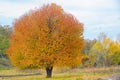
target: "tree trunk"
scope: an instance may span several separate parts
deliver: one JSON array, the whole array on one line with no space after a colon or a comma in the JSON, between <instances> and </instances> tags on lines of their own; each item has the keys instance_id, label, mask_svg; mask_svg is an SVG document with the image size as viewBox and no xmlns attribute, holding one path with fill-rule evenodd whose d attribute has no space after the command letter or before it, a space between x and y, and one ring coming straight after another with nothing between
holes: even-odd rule
<instances>
[{"instance_id":1,"label":"tree trunk","mask_svg":"<svg viewBox=\"0 0 120 80\"><path fill-rule=\"evenodd\" d=\"M52 77L52 73L53 67L51 66L47 67L46 68L46 72L47 76L45 77L50 78Z\"/></svg>"}]
</instances>

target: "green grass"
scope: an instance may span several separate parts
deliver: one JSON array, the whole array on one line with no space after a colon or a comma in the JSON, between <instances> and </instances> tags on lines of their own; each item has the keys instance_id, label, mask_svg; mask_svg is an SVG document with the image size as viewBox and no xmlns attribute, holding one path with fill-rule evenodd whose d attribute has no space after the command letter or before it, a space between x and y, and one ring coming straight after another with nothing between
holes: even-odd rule
<instances>
[{"instance_id":1,"label":"green grass","mask_svg":"<svg viewBox=\"0 0 120 80\"><path fill-rule=\"evenodd\" d=\"M119 66L118 68L114 67L110 67L112 68L94 68L78 69L70 69L64 72L58 72L55 70L54 69L53 76L52 78L48 78L44 77L46 76L44 71L42 69L41 73L43 74L39 75L33 75L31 76L28 74L33 74L40 73L40 71L36 70L30 71L32 70L28 71L30 70L26 71L21 71L13 69L9 70L0 70L0 76L4 76L9 75L8 77L4 77L1 79L0 80L94 80L99 78L103 78L108 76L112 76L111 75L120 73L119 69L120 70ZM19 76L9 77L12 75L17 75ZM27 73L29 76L25 76ZM20 76L21 75L23 76Z\"/></svg>"}]
</instances>

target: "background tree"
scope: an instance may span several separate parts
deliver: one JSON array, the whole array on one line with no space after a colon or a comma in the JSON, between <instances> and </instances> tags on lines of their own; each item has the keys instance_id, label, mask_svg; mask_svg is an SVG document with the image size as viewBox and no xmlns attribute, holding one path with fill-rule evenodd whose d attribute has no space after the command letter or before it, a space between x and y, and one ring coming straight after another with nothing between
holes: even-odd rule
<instances>
[{"instance_id":1,"label":"background tree","mask_svg":"<svg viewBox=\"0 0 120 80\"><path fill-rule=\"evenodd\" d=\"M97 40L96 39L92 40L86 39L88 40L83 41L85 42L85 46L83 52L86 54L88 54L91 49L91 46L92 48L94 44L95 44Z\"/></svg>"},{"instance_id":2,"label":"background tree","mask_svg":"<svg viewBox=\"0 0 120 80\"><path fill-rule=\"evenodd\" d=\"M120 43L116 41L111 41L111 45L110 43L108 50L109 51L107 56L109 60L111 65L120 65Z\"/></svg>"},{"instance_id":3,"label":"background tree","mask_svg":"<svg viewBox=\"0 0 120 80\"><path fill-rule=\"evenodd\" d=\"M86 56L86 58L84 58L83 62L82 62L84 67L88 67L93 66L92 63L93 65L93 60L92 62L93 57L91 55L90 57L92 47L93 47L97 40L96 39L92 40L88 40L88 39L83 42L85 42L85 46L83 52Z\"/></svg>"},{"instance_id":4,"label":"background tree","mask_svg":"<svg viewBox=\"0 0 120 80\"><path fill-rule=\"evenodd\" d=\"M0 58L2 57L6 57L5 56L6 51L5 53L6 50L9 46L9 37L12 32L12 28L7 25L4 26L0 25Z\"/></svg>"},{"instance_id":5,"label":"background tree","mask_svg":"<svg viewBox=\"0 0 120 80\"><path fill-rule=\"evenodd\" d=\"M83 55L81 51L82 51L84 45L83 32L83 24L79 22L78 21L74 16L65 12L64 11L61 7L55 4L47 4L49 5L45 5L39 9L33 10L23 16L14 22L14 31L12 35L11 36L10 46L8 50L8 55L13 65L21 69L34 68L46 68L47 77L51 77L52 73L53 66L75 66L82 62L81 61Z\"/></svg>"},{"instance_id":6,"label":"background tree","mask_svg":"<svg viewBox=\"0 0 120 80\"><path fill-rule=\"evenodd\" d=\"M120 65L120 50L116 52L112 57L112 64L115 65Z\"/></svg>"},{"instance_id":7,"label":"background tree","mask_svg":"<svg viewBox=\"0 0 120 80\"><path fill-rule=\"evenodd\" d=\"M0 25L0 69L8 69L12 67L8 58L6 55L6 51L9 46L9 39L10 35L12 32L12 27L11 27L8 25L3 25L5 26Z\"/></svg>"},{"instance_id":8,"label":"background tree","mask_svg":"<svg viewBox=\"0 0 120 80\"><path fill-rule=\"evenodd\" d=\"M118 64L119 62L119 60L117 56L119 56L119 52L120 46L119 42L115 41L114 41L109 38L104 34L103 33L101 34L100 35L97 41L93 46L90 51L88 57L89 55L89 60L92 66L94 66L96 63L96 66L100 67L113 65L114 64Z\"/></svg>"},{"instance_id":9,"label":"background tree","mask_svg":"<svg viewBox=\"0 0 120 80\"><path fill-rule=\"evenodd\" d=\"M110 62L109 61L107 57L108 53L108 49L111 42L111 40L107 37L105 33L103 33L103 32L99 34L98 39L94 45L93 46L91 50L90 56L92 59L93 60L92 63L93 67L95 65L99 67L101 67L109 65Z\"/></svg>"},{"instance_id":10,"label":"background tree","mask_svg":"<svg viewBox=\"0 0 120 80\"><path fill-rule=\"evenodd\" d=\"M108 49L111 42L109 38L104 38L103 40L99 41L99 40L95 43L93 47L92 46L91 54L94 55L94 63L98 64L97 65L97 66L101 66L100 67L108 65L108 61L109 61L107 57L108 53Z\"/></svg>"}]
</instances>

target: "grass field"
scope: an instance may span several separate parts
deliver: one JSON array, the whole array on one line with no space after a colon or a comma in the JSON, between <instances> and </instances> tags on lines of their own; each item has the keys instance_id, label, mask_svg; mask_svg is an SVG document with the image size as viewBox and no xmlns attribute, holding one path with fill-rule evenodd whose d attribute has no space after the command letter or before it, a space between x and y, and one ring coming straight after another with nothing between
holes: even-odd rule
<instances>
[{"instance_id":1,"label":"grass field","mask_svg":"<svg viewBox=\"0 0 120 80\"><path fill-rule=\"evenodd\" d=\"M93 68L77 69L69 69L65 70L65 69L60 72L61 71L57 71L56 68L53 73L53 77L52 78L48 78L44 77L46 76L44 71L42 70L36 70L20 71L15 69L5 70L0 70L0 80L97 80L98 78L102 78L110 76L114 74L119 74L120 72L120 67L111 67L107 68Z\"/></svg>"}]
</instances>

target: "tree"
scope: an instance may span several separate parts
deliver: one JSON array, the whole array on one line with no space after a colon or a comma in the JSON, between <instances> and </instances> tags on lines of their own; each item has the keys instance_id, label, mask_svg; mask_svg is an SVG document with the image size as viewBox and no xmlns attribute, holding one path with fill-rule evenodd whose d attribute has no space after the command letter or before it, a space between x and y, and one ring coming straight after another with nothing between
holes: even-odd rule
<instances>
[{"instance_id":1,"label":"tree","mask_svg":"<svg viewBox=\"0 0 120 80\"><path fill-rule=\"evenodd\" d=\"M109 59L110 62L111 60L111 64L114 65L120 65L120 43L116 41L111 41L111 43L108 49L109 53L107 56Z\"/></svg>"},{"instance_id":2,"label":"tree","mask_svg":"<svg viewBox=\"0 0 120 80\"><path fill-rule=\"evenodd\" d=\"M5 55L6 50L9 46L9 37L12 32L12 28L8 26L1 26L0 24L0 57L6 56Z\"/></svg>"},{"instance_id":3,"label":"tree","mask_svg":"<svg viewBox=\"0 0 120 80\"><path fill-rule=\"evenodd\" d=\"M85 42L85 46L83 51L86 56L87 57L83 58L83 63L82 61L83 65L83 66L88 67L92 66L92 64L93 60L92 62L93 57L90 56L91 52L91 50L93 46L96 42L97 40L96 39L92 40L88 40L88 39L83 42Z\"/></svg>"},{"instance_id":4,"label":"tree","mask_svg":"<svg viewBox=\"0 0 120 80\"><path fill-rule=\"evenodd\" d=\"M112 58L112 64L116 65L120 65L120 51L119 51L115 53Z\"/></svg>"},{"instance_id":5,"label":"tree","mask_svg":"<svg viewBox=\"0 0 120 80\"><path fill-rule=\"evenodd\" d=\"M92 47L96 42L97 40L96 39L92 40L87 39L87 40L84 41L85 45L83 52L86 54L90 54L89 53Z\"/></svg>"},{"instance_id":6,"label":"tree","mask_svg":"<svg viewBox=\"0 0 120 80\"><path fill-rule=\"evenodd\" d=\"M95 62L97 65L98 66L109 66L115 64L119 64L120 60L118 57L120 56L119 50L120 52L119 48L120 50L120 44L116 41L114 41L107 37L105 38L106 37L100 38L99 39L94 45L91 50L90 56L92 60L91 61L93 62L93 66Z\"/></svg>"},{"instance_id":7,"label":"tree","mask_svg":"<svg viewBox=\"0 0 120 80\"><path fill-rule=\"evenodd\" d=\"M79 22L78 21L74 16L65 12L64 11L61 7L53 3L51 4L45 5L39 9L33 10L23 16L14 22L14 31L12 35L11 36L10 46L8 50L8 55L13 65L21 69L34 68L46 68L47 77L51 77L53 67L58 66L75 66L82 62L81 61L83 55L81 51L82 51L84 45L83 32L83 24Z\"/></svg>"},{"instance_id":8,"label":"tree","mask_svg":"<svg viewBox=\"0 0 120 80\"><path fill-rule=\"evenodd\" d=\"M89 66L94 67L92 66L97 67L107 66L106 65L106 64L108 60L107 61L107 56L106 56L108 52L108 46L109 46L111 41L110 41L109 37L108 39L105 33L100 33L97 40L95 40L89 51L87 55L89 59L88 64L89 62Z\"/></svg>"}]
</instances>

